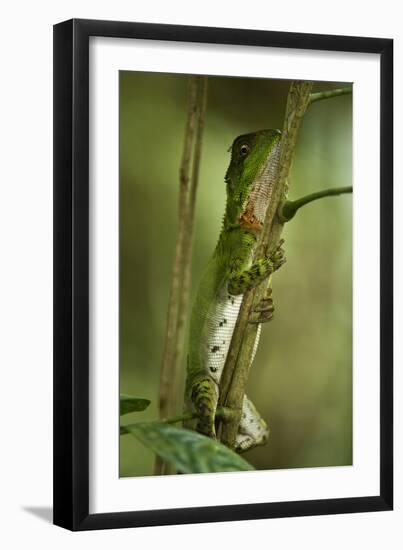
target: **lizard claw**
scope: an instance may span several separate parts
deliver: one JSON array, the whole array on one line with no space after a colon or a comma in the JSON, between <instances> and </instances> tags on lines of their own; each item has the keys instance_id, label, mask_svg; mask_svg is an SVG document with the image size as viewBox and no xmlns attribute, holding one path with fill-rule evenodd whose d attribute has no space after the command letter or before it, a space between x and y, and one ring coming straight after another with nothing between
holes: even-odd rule
<instances>
[{"instance_id":1,"label":"lizard claw","mask_svg":"<svg viewBox=\"0 0 403 550\"><path fill-rule=\"evenodd\" d=\"M270 258L273 264L273 272L278 270L286 261L285 253L282 247L284 243L284 239L280 239L280 240L276 248L272 254L271 254Z\"/></svg>"},{"instance_id":2,"label":"lizard claw","mask_svg":"<svg viewBox=\"0 0 403 550\"><path fill-rule=\"evenodd\" d=\"M264 323L269 321L273 318L274 310L274 306L273 301L271 297L271 289L268 289L266 297L262 299L259 303L254 309L250 319L249 323L253 324L257 324ZM257 313L259 315L253 315Z\"/></svg>"}]
</instances>

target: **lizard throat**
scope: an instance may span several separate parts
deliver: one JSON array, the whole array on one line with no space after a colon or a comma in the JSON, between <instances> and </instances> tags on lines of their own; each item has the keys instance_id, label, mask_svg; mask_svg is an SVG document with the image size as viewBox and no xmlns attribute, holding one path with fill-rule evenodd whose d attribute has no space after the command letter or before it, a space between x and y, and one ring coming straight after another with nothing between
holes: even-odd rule
<instances>
[{"instance_id":1,"label":"lizard throat","mask_svg":"<svg viewBox=\"0 0 403 550\"><path fill-rule=\"evenodd\" d=\"M276 143L271 150L267 161L253 183L251 192L243 207L243 211L239 219L239 224L244 228L259 232L262 230L267 208L271 200L274 182L277 176L280 148L280 144Z\"/></svg>"},{"instance_id":2,"label":"lizard throat","mask_svg":"<svg viewBox=\"0 0 403 550\"><path fill-rule=\"evenodd\" d=\"M263 223L254 216L253 212L246 210L242 213L242 214L239 219L239 223L243 228L258 232L260 232L261 231L263 227Z\"/></svg>"}]
</instances>

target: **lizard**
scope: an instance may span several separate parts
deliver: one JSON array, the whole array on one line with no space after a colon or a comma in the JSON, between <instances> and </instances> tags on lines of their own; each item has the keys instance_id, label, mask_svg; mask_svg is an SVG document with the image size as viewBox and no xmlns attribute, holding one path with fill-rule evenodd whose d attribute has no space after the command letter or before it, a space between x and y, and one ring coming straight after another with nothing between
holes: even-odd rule
<instances>
[{"instance_id":1,"label":"lizard","mask_svg":"<svg viewBox=\"0 0 403 550\"><path fill-rule=\"evenodd\" d=\"M266 280L285 262L282 240L270 255L253 261L253 256L263 224L267 207L271 198L272 188L278 165L281 134L280 130L261 130L256 132L238 136L230 147L231 159L225 176L227 200L222 227L215 250L200 281L191 313L185 390L184 411L196 413L196 418L184 422L184 427L192 429L216 439L215 418L219 394L220 381L244 293ZM245 395L235 447L236 452L243 452L266 442L268 437L268 427L249 398ZM271 320L274 309L270 287L266 296L252 314L250 322L259 323L252 360L256 352L260 335L261 323Z\"/></svg>"}]
</instances>

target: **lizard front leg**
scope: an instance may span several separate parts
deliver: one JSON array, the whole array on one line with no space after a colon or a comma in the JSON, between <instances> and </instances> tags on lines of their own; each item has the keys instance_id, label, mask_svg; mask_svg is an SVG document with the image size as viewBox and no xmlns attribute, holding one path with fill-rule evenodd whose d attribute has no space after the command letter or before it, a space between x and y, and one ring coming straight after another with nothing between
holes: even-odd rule
<instances>
[{"instance_id":1,"label":"lizard front leg","mask_svg":"<svg viewBox=\"0 0 403 550\"><path fill-rule=\"evenodd\" d=\"M249 323L254 324L258 324L268 322L272 320L275 308L274 307L272 296L272 288L268 288L265 296L253 310L250 315Z\"/></svg>"},{"instance_id":2,"label":"lizard front leg","mask_svg":"<svg viewBox=\"0 0 403 550\"><path fill-rule=\"evenodd\" d=\"M278 269L286 262L284 252L281 246L285 241L281 240L278 246L271 255L257 260L250 268L240 272L241 273L231 273L229 278L228 289L229 293L233 295L238 295L254 288Z\"/></svg>"}]
</instances>

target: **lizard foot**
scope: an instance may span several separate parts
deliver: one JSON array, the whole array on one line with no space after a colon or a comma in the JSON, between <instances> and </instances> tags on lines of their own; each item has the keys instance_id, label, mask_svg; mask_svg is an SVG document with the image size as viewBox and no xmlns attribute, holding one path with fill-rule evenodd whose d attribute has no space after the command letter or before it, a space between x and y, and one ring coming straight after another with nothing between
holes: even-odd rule
<instances>
[{"instance_id":1,"label":"lizard foot","mask_svg":"<svg viewBox=\"0 0 403 550\"><path fill-rule=\"evenodd\" d=\"M272 272L277 271L286 261L285 253L282 247L284 243L284 239L280 239L280 240L275 250L271 253L270 257L270 261L271 259L273 265Z\"/></svg>"},{"instance_id":2,"label":"lizard foot","mask_svg":"<svg viewBox=\"0 0 403 550\"><path fill-rule=\"evenodd\" d=\"M271 296L272 292L272 288L269 288L265 296L254 309L250 317L249 323L254 324L258 324L268 322L273 318L274 313L274 309L273 300Z\"/></svg>"}]
</instances>

